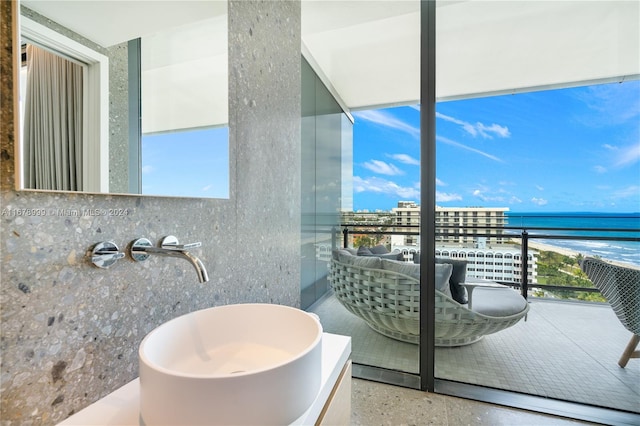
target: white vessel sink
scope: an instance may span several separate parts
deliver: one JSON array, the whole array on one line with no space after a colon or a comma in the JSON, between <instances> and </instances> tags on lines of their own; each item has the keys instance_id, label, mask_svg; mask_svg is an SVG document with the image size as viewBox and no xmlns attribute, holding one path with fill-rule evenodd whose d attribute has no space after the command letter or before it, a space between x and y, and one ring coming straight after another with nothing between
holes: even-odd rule
<instances>
[{"instance_id":1,"label":"white vessel sink","mask_svg":"<svg viewBox=\"0 0 640 426\"><path fill-rule=\"evenodd\" d=\"M318 393L321 377L321 349L322 327L316 318L301 310L285 306L266 304L238 304L205 309L173 319L155 329L144 338L139 348L140 388L140 422L147 426L164 424L168 425L261 424L287 425L300 417L310 406Z\"/></svg>"}]
</instances>

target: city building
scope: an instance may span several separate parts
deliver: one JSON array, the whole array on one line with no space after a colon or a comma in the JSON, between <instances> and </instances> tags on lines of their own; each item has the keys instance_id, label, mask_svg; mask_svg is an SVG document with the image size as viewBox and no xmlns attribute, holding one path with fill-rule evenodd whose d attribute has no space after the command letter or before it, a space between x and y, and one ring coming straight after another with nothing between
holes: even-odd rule
<instances>
[{"instance_id":1,"label":"city building","mask_svg":"<svg viewBox=\"0 0 640 426\"><path fill-rule=\"evenodd\" d=\"M467 277L484 279L507 283L520 283L522 276L522 257L520 249L515 246L501 245L488 248L482 244L476 244L475 247L465 247L449 245L437 245L435 252L436 256L458 259L467 261ZM527 280L528 284L537 283L537 252L529 250L527 261ZM405 261L413 263L415 254L421 253L418 246L399 246L395 245L391 247L402 251Z\"/></svg>"},{"instance_id":2,"label":"city building","mask_svg":"<svg viewBox=\"0 0 640 426\"><path fill-rule=\"evenodd\" d=\"M436 256L466 259L468 262L467 273L469 277L479 278L503 282L522 282L522 257L519 247L505 244L510 240L503 228L507 220L505 213L510 209L503 207L444 207L436 206L435 214L436 232ZM397 208L391 209L395 213L394 232L399 232L391 236L391 248L402 250L406 261L412 261L414 253L419 252L419 234L402 235L408 231L420 232L420 206L410 201L399 201ZM530 250L528 254L527 282L535 284L537 274L536 253Z\"/></svg>"},{"instance_id":3,"label":"city building","mask_svg":"<svg viewBox=\"0 0 640 426\"><path fill-rule=\"evenodd\" d=\"M522 256L519 248L505 245L498 246L494 248L483 247L481 243L476 247L453 247L445 245L436 247L436 256L467 260L467 277L484 279L501 282L512 283L521 282L522 276ZM527 258L527 283L536 283L537 271L536 252L529 250Z\"/></svg>"},{"instance_id":4,"label":"city building","mask_svg":"<svg viewBox=\"0 0 640 426\"><path fill-rule=\"evenodd\" d=\"M420 207L417 203L410 201L398 201L398 207L392 209L392 213L394 214L394 232L398 232L399 234L392 236L392 246L399 245L414 246L419 245L420 217ZM416 234L412 235L402 235L401 233L411 232L415 230Z\"/></svg>"},{"instance_id":5,"label":"city building","mask_svg":"<svg viewBox=\"0 0 640 426\"><path fill-rule=\"evenodd\" d=\"M477 238L474 234L481 234L487 237L487 243L492 244L502 244L508 241L509 237L505 237L503 227L506 222L505 212L510 210L504 207L444 207L436 206L435 214L436 226L436 242L451 243L471 243L475 242Z\"/></svg>"},{"instance_id":6,"label":"city building","mask_svg":"<svg viewBox=\"0 0 640 426\"><path fill-rule=\"evenodd\" d=\"M502 244L508 241L509 237L505 236L503 227L507 220L505 214L509 209L505 207L444 207L436 206L435 214L436 232L436 243L453 243L470 244L476 242L478 236L486 237L487 244ZM420 220L420 206L410 201L398 201L398 207L392 209L394 216L395 231L404 232L414 228L419 232ZM400 235L393 241L393 245L405 245L410 246L419 244L419 239L417 235Z\"/></svg>"}]
</instances>

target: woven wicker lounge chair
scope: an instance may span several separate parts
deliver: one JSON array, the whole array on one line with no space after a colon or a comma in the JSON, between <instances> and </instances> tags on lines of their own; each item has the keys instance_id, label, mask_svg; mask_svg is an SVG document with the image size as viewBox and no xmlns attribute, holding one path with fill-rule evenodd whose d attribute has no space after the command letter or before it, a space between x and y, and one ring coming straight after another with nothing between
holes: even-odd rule
<instances>
[{"instance_id":1,"label":"woven wicker lounge chair","mask_svg":"<svg viewBox=\"0 0 640 426\"><path fill-rule=\"evenodd\" d=\"M347 310L364 320L374 330L388 337L402 341L417 344L419 340L420 326L419 322L420 280L415 277L388 270L354 265L331 258L328 278L336 297ZM508 315L489 315L468 309L467 305L460 304L443 292L436 290L436 309L435 346L460 346L476 342L486 335L497 332L514 325L524 317L528 311L529 307L525 300L516 292L505 286L497 287L495 283L489 288L476 288L474 292L474 306L481 308L483 296L486 302L485 307L500 298L515 300L515 313Z\"/></svg>"},{"instance_id":2,"label":"woven wicker lounge chair","mask_svg":"<svg viewBox=\"0 0 640 426\"><path fill-rule=\"evenodd\" d=\"M624 368L630 358L640 358L640 350L636 350L640 340L640 269L613 264L600 259L587 257L582 260L581 268L610 304L623 326L633 334L618 363L620 367Z\"/></svg>"}]
</instances>

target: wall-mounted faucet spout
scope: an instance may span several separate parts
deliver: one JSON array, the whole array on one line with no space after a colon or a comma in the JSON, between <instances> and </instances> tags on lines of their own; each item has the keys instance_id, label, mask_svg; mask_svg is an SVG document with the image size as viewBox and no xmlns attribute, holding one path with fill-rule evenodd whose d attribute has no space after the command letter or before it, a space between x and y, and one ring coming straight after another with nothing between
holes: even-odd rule
<instances>
[{"instance_id":1,"label":"wall-mounted faucet spout","mask_svg":"<svg viewBox=\"0 0 640 426\"><path fill-rule=\"evenodd\" d=\"M154 247L148 239L144 238L138 239L131 243L130 251L131 257L136 261L145 261L151 254L156 255L170 257L181 258L186 260L194 266L200 283L209 281L207 270L201 260L186 250L187 248L200 247L199 243L184 245L179 245L176 238L171 235L162 240L161 247Z\"/></svg>"}]
</instances>

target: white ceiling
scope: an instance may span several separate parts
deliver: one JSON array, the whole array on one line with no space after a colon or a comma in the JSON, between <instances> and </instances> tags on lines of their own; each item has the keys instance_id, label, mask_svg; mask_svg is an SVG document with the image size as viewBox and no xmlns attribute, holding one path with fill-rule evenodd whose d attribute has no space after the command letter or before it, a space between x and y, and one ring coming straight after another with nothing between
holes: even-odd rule
<instances>
[{"instance_id":1,"label":"white ceiling","mask_svg":"<svg viewBox=\"0 0 640 426\"><path fill-rule=\"evenodd\" d=\"M141 45L142 79L142 134L165 132L174 130L226 125L228 117L227 5L226 1L143 0L21 0L24 5L105 48L140 37L142 41Z\"/></svg>"},{"instance_id":2,"label":"white ceiling","mask_svg":"<svg viewBox=\"0 0 640 426\"><path fill-rule=\"evenodd\" d=\"M640 77L640 1L539 1L490 1L474 0L470 1L438 1L436 10L436 95L439 100L445 100L541 89L587 83L635 79ZM419 99L420 2L416 0L371 1L302 0L302 34L304 48L349 109L358 109L399 104L416 104Z\"/></svg>"},{"instance_id":3,"label":"white ceiling","mask_svg":"<svg viewBox=\"0 0 640 426\"><path fill-rule=\"evenodd\" d=\"M227 17L223 15L198 21L162 31L142 38L141 46L142 82L142 134L162 132L178 129L187 129L226 125L228 121L228 92Z\"/></svg>"},{"instance_id":4,"label":"white ceiling","mask_svg":"<svg viewBox=\"0 0 640 426\"><path fill-rule=\"evenodd\" d=\"M437 99L445 100L609 81L621 81L640 78L640 0L495 1L481 0L452 0L437 2ZM403 104L414 104L419 102L420 18L420 1L414 0L302 0L302 51L348 110ZM23 4L98 43L108 46L174 26L226 14L226 1L82 0L23 0ZM184 93L184 105L194 105L193 92L185 88L173 91L163 112ZM184 79L208 87L212 75ZM181 73L202 68L180 64ZM214 78L220 78L219 70L227 68L217 66ZM165 117L157 122L168 122Z\"/></svg>"},{"instance_id":5,"label":"white ceiling","mask_svg":"<svg viewBox=\"0 0 640 426\"><path fill-rule=\"evenodd\" d=\"M44 16L48 17L63 26L104 47L108 47L140 37L152 34L169 28L191 23L205 18L226 15L226 1L216 0L65 0L21 0L22 4Z\"/></svg>"}]
</instances>

